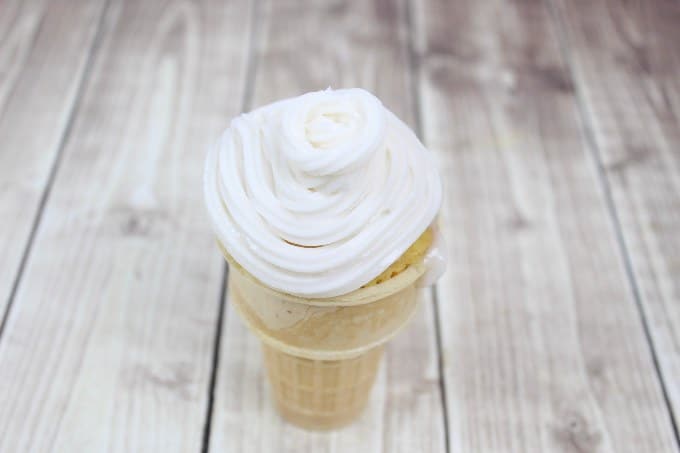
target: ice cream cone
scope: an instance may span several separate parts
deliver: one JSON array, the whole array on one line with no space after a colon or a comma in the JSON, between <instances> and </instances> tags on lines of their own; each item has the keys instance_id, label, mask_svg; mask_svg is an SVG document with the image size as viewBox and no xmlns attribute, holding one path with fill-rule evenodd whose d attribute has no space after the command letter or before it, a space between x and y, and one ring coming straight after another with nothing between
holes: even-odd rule
<instances>
[{"instance_id":1,"label":"ice cream cone","mask_svg":"<svg viewBox=\"0 0 680 453\"><path fill-rule=\"evenodd\" d=\"M309 429L329 429L339 427L351 422L359 415L366 405L384 349L382 345L374 348L356 357L342 360L316 360L299 357L285 353L263 343L264 358L275 402L280 413L290 422Z\"/></svg>"},{"instance_id":2,"label":"ice cream cone","mask_svg":"<svg viewBox=\"0 0 680 453\"><path fill-rule=\"evenodd\" d=\"M442 197L442 184L433 158L409 127L366 90L356 88L313 92L263 106L235 118L207 154L204 177L205 202L219 245L230 264L229 281L230 302L262 342L273 393L280 412L291 422L311 428L332 428L352 421L366 404L385 343L407 324L416 309L419 287L432 285L444 270L446 254L436 224Z\"/></svg>"},{"instance_id":3,"label":"ice cream cone","mask_svg":"<svg viewBox=\"0 0 680 453\"><path fill-rule=\"evenodd\" d=\"M384 344L406 325L415 311L418 298L417 281L426 269L421 263L415 263L397 275L377 285L365 287L345 295L321 299L309 299L278 292L260 283L225 253L230 264L229 281L230 300L251 330L261 339L270 382L279 412L292 423L311 429L330 429L347 424L357 417L365 406L378 368Z\"/></svg>"}]
</instances>

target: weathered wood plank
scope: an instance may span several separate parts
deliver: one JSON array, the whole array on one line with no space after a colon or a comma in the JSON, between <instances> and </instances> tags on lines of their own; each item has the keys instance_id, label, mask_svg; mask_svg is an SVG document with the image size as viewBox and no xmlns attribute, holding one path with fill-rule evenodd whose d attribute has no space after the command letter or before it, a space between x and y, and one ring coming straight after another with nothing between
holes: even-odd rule
<instances>
[{"instance_id":1,"label":"weathered wood plank","mask_svg":"<svg viewBox=\"0 0 680 453\"><path fill-rule=\"evenodd\" d=\"M675 415L676 427L680 422L680 73L680 3L676 1L625 1L557 1L557 19L564 28L568 55L593 143L607 178L645 316L668 394Z\"/></svg>"},{"instance_id":2,"label":"weathered wood plank","mask_svg":"<svg viewBox=\"0 0 680 453\"><path fill-rule=\"evenodd\" d=\"M0 451L70 451L173 452L200 451L207 406L208 388L223 267L203 211L201 183L205 148L238 110L244 85L245 55L249 24L247 3L235 1L134 1L110 2L103 25L102 38L68 142L10 313L0 347Z\"/></svg>"},{"instance_id":3,"label":"weathered wood plank","mask_svg":"<svg viewBox=\"0 0 680 453\"><path fill-rule=\"evenodd\" d=\"M449 242L450 269L439 286L451 452L671 452L676 450L672 429L634 298L627 279L595 165L581 134L572 83L565 68L545 4L540 1L469 0L447 1L414 2L417 31L416 48L420 57L424 133L427 144L436 151L446 174L447 200L443 214Z\"/></svg>"},{"instance_id":4,"label":"weathered wood plank","mask_svg":"<svg viewBox=\"0 0 680 453\"><path fill-rule=\"evenodd\" d=\"M275 413L265 378L258 341L245 329L231 307L227 311L216 386L210 451L293 452L371 451L409 452L416 451L433 452L444 451L444 432L434 327L431 303L428 298L411 327L390 343L367 410L359 421L339 431L327 433L306 432L286 423ZM412 95L410 88L405 7L403 2L389 1L334 3L323 2L272 2L262 5L260 53L253 105L259 105L278 99L328 87L362 86L372 91L400 116L413 124Z\"/></svg>"},{"instance_id":5,"label":"weathered wood plank","mask_svg":"<svg viewBox=\"0 0 680 453\"><path fill-rule=\"evenodd\" d=\"M46 186L73 110L105 1L78 0L71 2L67 9L61 4L42 0L11 0L0 2L0 321L3 318Z\"/></svg>"}]
</instances>

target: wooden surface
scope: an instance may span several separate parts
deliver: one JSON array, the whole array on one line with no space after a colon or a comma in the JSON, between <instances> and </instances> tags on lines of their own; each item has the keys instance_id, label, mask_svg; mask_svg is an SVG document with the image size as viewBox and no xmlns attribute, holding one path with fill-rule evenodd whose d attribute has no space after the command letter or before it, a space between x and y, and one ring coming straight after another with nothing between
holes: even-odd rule
<instances>
[{"instance_id":1,"label":"wooden surface","mask_svg":"<svg viewBox=\"0 0 680 453\"><path fill-rule=\"evenodd\" d=\"M14 296L17 270L22 268L28 244L32 241L60 152L74 116L77 99L92 55L104 3L100 0L75 0L68 9L52 4L47 0L10 0L0 2L0 232L0 313L5 314L7 304Z\"/></svg>"},{"instance_id":2,"label":"wooden surface","mask_svg":"<svg viewBox=\"0 0 680 453\"><path fill-rule=\"evenodd\" d=\"M366 452L680 452L680 99L680 3L675 0L491 0L257 1L235 0L114 0L57 2L7 0L0 7L0 452L249 452L253 451ZM415 322L390 344L366 413L350 427L330 433L305 432L281 421L271 405L257 340L249 334L225 298L225 266L216 250L202 205L201 176L205 148L237 113L269 101L327 87L360 86L371 90L414 128L438 158L447 194L442 212L451 264L434 292L426 292Z\"/></svg>"},{"instance_id":3,"label":"wooden surface","mask_svg":"<svg viewBox=\"0 0 680 453\"><path fill-rule=\"evenodd\" d=\"M678 2L660 1L636 2L612 2L612 7L607 9L597 3L560 1L558 12L573 76L578 82L578 99L588 125L589 147L596 158L616 221L618 240L625 244L624 259L632 280L634 296L640 307L654 351L658 371L664 378L668 400L676 420L680 419L680 79L680 6ZM595 24L591 17L603 17ZM582 36L592 36L591 41L585 41ZM615 74L609 79L606 74Z\"/></svg>"}]
</instances>

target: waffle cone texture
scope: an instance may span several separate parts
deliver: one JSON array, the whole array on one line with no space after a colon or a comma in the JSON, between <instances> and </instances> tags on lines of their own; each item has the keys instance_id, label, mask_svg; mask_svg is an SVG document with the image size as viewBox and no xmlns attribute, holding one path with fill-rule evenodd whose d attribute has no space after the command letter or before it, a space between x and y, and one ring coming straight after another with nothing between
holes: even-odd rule
<instances>
[{"instance_id":1,"label":"waffle cone texture","mask_svg":"<svg viewBox=\"0 0 680 453\"><path fill-rule=\"evenodd\" d=\"M415 312L417 301L417 281L424 272L423 258L432 241L432 235L429 228L402 256L379 276L360 289L342 296L320 299L304 298L276 291L264 285L249 274L222 249L230 264L229 279L230 300L250 329L262 340L265 363L276 406L284 418L297 425L311 429L331 429L347 424L356 418L366 406L384 349L384 344L406 325Z\"/></svg>"},{"instance_id":2,"label":"waffle cone texture","mask_svg":"<svg viewBox=\"0 0 680 453\"><path fill-rule=\"evenodd\" d=\"M269 346L265 342L263 346L264 358L272 391L277 409L289 422L305 428L320 430L336 428L347 424L357 418L366 405L375 379L384 348L379 346L353 358L341 360L313 360L291 355Z\"/></svg>"}]
</instances>

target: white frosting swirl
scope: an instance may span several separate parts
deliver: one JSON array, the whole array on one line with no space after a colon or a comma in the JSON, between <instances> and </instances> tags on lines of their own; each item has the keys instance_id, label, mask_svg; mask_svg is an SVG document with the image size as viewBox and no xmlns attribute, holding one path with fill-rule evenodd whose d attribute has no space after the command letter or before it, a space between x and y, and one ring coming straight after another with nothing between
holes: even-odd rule
<instances>
[{"instance_id":1,"label":"white frosting swirl","mask_svg":"<svg viewBox=\"0 0 680 453\"><path fill-rule=\"evenodd\" d=\"M208 155L205 170L204 186L206 202L217 237L232 257L246 270L266 285L283 292L306 297L330 297L353 291L375 278L399 257L434 220L441 202L441 182L431 155L408 127L369 93L360 89L333 90L329 89L274 103L235 118Z\"/></svg>"}]
</instances>

